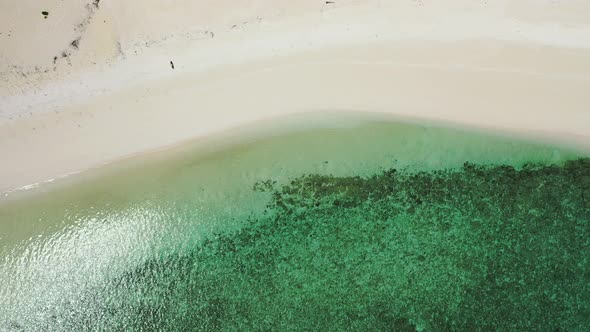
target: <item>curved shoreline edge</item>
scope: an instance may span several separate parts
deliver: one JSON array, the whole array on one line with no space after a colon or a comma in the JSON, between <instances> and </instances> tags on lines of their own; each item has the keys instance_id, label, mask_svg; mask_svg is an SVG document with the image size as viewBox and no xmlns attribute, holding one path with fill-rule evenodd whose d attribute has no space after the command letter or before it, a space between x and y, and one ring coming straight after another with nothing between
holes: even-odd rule
<instances>
[{"instance_id":1,"label":"curved shoreline edge","mask_svg":"<svg viewBox=\"0 0 590 332\"><path fill-rule=\"evenodd\" d=\"M7 70L1 71L5 84L0 91L0 153L3 165L0 169L0 193L91 168L127 157L172 146L179 142L205 137L247 124L279 117L313 111L351 110L382 113L422 120L442 121L468 127L524 133L533 132L535 137L590 149L590 116L587 89L590 79L590 36L589 4L518 5L515 0L479 7L462 0L451 6L398 4L384 5L374 1L361 4L350 1L331 9L315 5L275 5L285 10L269 19L250 13L258 22L233 28L227 15L210 15L208 26L219 27L213 39L180 37L182 29L172 24L180 9L174 8L162 16L162 22L149 29L139 23L127 23L120 17L126 8L106 4L96 13L119 21L118 29L113 30L123 55L94 66L85 63L108 58L95 50L101 46L91 40L80 44L80 52L71 55L72 67L59 67L54 74L23 77ZM153 33L150 40L169 32L173 36L139 49L140 31ZM10 66L20 54L2 51L2 65ZM274 6L268 1L258 1L262 12L269 12ZM21 66L34 66L38 60L31 55ZM88 34L101 35L89 26ZM3 38L0 44L10 46Z\"/></svg>"}]
</instances>

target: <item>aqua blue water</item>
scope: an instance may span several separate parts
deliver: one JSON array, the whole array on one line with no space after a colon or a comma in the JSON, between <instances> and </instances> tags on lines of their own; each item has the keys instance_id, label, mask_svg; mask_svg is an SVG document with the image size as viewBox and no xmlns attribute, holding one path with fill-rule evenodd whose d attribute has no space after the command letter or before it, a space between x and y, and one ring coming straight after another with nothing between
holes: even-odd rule
<instances>
[{"instance_id":1,"label":"aqua blue water","mask_svg":"<svg viewBox=\"0 0 590 332\"><path fill-rule=\"evenodd\" d=\"M203 153L203 145L185 146L180 153L134 160L81 180L0 205L0 329L20 331L61 330L433 330L585 330L590 328L590 273L588 267L590 204L590 162L583 153L551 146L442 127L356 118L338 126L325 126L248 139Z\"/></svg>"}]
</instances>

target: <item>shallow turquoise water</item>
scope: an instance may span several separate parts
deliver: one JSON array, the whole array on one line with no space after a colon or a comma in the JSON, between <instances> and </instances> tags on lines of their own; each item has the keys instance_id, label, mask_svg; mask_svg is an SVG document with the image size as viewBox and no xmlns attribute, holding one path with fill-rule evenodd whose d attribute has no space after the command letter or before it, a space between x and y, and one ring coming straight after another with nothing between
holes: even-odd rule
<instances>
[{"instance_id":1,"label":"shallow turquoise water","mask_svg":"<svg viewBox=\"0 0 590 332\"><path fill-rule=\"evenodd\" d=\"M588 265L590 206L590 163L581 152L447 128L351 117L337 126L318 125L313 128L255 138L239 138L235 143L203 153L203 144L185 147L179 153L130 161L97 175L40 194L0 205L0 329L17 330L457 330L491 329L518 330L587 330L590 326L590 272Z\"/></svg>"}]
</instances>

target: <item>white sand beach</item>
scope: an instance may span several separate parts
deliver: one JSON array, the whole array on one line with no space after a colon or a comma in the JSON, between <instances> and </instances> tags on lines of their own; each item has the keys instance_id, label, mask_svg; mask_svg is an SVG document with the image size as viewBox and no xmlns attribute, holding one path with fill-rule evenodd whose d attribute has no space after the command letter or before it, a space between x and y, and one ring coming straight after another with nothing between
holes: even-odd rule
<instances>
[{"instance_id":1,"label":"white sand beach","mask_svg":"<svg viewBox=\"0 0 590 332\"><path fill-rule=\"evenodd\" d=\"M334 111L374 112L494 130L503 130L590 149L590 2L581 1L417 1L339 0L333 1L222 0L209 2L181 0L165 3L155 0L104 1L45 0L0 1L0 193L38 183L142 153L161 149L192 139L205 137L242 125L303 112Z\"/></svg>"}]
</instances>

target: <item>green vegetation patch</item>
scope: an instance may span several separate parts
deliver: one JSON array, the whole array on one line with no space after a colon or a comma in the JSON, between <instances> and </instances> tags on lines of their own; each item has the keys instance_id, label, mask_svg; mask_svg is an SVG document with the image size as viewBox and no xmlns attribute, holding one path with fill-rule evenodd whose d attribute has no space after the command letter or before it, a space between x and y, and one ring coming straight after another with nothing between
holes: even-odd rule
<instances>
[{"instance_id":1,"label":"green vegetation patch","mask_svg":"<svg viewBox=\"0 0 590 332\"><path fill-rule=\"evenodd\" d=\"M470 331L477 330L590 330L590 159L579 159L562 165L513 167L466 164L461 169L414 173L392 169L370 178L305 175L280 188L272 181L255 184L255 190L270 192L272 198L264 215L250 217L239 231L215 235L186 252L167 253L132 270L70 309L70 318L60 321L63 328L88 327L134 330L318 330Z\"/></svg>"}]
</instances>

